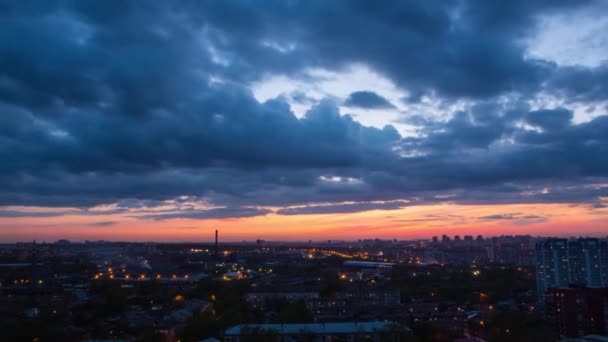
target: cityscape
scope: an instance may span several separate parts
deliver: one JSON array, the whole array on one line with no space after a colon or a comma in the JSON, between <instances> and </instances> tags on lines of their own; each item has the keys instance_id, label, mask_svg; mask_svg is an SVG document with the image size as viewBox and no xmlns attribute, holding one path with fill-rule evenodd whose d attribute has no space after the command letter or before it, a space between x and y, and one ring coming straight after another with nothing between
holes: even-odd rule
<instances>
[{"instance_id":1,"label":"cityscape","mask_svg":"<svg viewBox=\"0 0 608 342\"><path fill-rule=\"evenodd\" d=\"M574 341L604 341L608 330L608 238L549 238L528 236L439 236L423 240L381 240L282 242L277 241L223 242L215 229L215 241L210 243L137 243L96 241L74 242L60 240L51 243L27 242L0 245L0 288L2 296L2 341L108 341L501 341L553 341L567 339Z\"/></svg>"},{"instance_id":2,"label":"cityscape","mask_svg":"<svg viewBox=\"0 0 608 342\"><path fill-rule=\"evenodd\" d=\"M0 0L0 342L608 342L608 0Z\"/></svg>"}]
</instances>

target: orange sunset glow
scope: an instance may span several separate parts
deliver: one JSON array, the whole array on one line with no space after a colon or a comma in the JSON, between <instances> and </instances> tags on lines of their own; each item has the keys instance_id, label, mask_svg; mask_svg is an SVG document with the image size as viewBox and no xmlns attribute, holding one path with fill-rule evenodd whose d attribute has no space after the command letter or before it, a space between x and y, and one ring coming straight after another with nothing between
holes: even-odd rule
<instances>
[{"instance_id":1,"label":"orange sunset glow","mask_svg":"<svg viewBox=\"0 0 608 342\"><path fill-rule=\"evenodd\" d=\"M68 214L50 219L46 217L0 219L0 239L4 241L21 241L34 237L42 241L52 241L60 236L76 240L145 241L192 241L207 242L213 239L212 230L220 229L223 241L236 241L261 239L290 241L301 240L351 240L375 238L402 239L426 238L443 235L482 235L486 236L520 234L551 236L605 235L608 231L608 208L590 210L587 206L566 204L459 205L455 204L424 205L393 210L376 210L346 214L279 215L274 213L248 218L147 220L127 215L86 215Z\"/></svg>"}]
</instances>

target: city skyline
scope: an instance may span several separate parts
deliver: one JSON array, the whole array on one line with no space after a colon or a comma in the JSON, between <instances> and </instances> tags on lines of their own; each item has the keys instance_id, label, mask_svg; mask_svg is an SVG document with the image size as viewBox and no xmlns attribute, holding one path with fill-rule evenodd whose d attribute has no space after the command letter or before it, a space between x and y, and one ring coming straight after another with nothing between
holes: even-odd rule
<instances>
[{"instance_id":1,"label":"city skyline","mask_svg":"<svg viewBox=\"0 0 608 342\"><path fill-rule=\"evenodd\" d=\"M0 242L73 240L148 241L205 241L213 229L221 229L223 241L266 239L284 241L429 238L436 235L476 235L606 236L608 229L608 42L603 37L608 28L608 6L603 1L555 2L514 1L500 4L469 0L451 2L283 1L260 3L243 1L165 2L130 3L124 6L103 2L3 3L0 7L0 190Z\"/></svg>"}]
</instances>

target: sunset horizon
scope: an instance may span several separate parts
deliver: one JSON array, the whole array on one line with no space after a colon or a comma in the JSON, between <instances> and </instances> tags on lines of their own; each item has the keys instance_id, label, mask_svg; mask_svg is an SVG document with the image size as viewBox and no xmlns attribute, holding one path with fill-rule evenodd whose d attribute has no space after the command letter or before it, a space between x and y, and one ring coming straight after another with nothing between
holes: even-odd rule
<instances>
[{"instance_id":1,"label":"sunset horizon","mask_svg":"<svg viewBox=\"0 0 608 342\"><path fill-rule=\"evenodd\" d=\"M201 242L213 240L213 230L221 230L222 241L238 242L246 240L253 241L260 239L271 241L310 241L339 240L354 241L362 239L397 239L401 240L422 239L445 235L467 235L488 237L506 235L521 235L565 237L588 236L604 237L608 235L608 220L594 217L585 206L568 204L516 204L492 206L441 204L389 210L375 210L346 214L337 213L327 214L283 215L272 213L249 218L195 219L139 219L130 214L113 217L79 214L77 209L70 209L73 214L64 214L59 210L53 218L59 223L47 224L50 212L37 212L41 217L22 219L11 219L9 223L0 222L0 227L14 229L14 235L5 233L0 236L0 242L21 242L35 240L50 242L65 239L72 241L99 240L118 241L181 242Z\"/></svg>"}]
</instances>

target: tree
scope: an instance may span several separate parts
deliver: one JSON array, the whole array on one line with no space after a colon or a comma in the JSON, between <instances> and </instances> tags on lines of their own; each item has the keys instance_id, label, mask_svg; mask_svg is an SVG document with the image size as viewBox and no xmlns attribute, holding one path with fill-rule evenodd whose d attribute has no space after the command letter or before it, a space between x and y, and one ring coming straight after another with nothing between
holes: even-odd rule
<instances>
[{"instance_id":1,"label":"tree","mask_svg":"<svg viewBox=\"0 0 608 342\"><path fill-rule=\"evenodd\" d=\"M219 332L221 329L220 323L208 312L205 312L198 314L189 319L186 325L179 335L182 341L196 341L207 338L212 337L217 337Z\"/></svg>"},{"instance_id":2,"label":"tree","mask_svg":"<svg viewBox=\"0 0 608 342\"><path fill-rule=\"evenodd\" d=\"M487 340L492 341L526 341L535 342L552 341L552 335L550 331L543 320L537 317L521 312L497 312L487 319L483 333Z\"/></svg>"},{"instance_id":3,"label":"tree","mask_svg":"<svg viewBox=\"0 0 608 342\"><path fill-rule=\"evenodd\" d=\"M382 332L380 335L380 342L414 342L418 340L411 330L403 324L394 323L389 325L387 331Z\"/></svg>"},{"instance_id":4,"label":"tree","mask_svg":"<svg viewBox=\"0 0 608 342\"><path fill-rule=\"evenodd\" d=\"M308 309L303 301L299 301L297 302L284 302L279 311L277 319L276 318L277 323L310 323L314 322L314 316Z\"/></svg>"}]
</instances>

